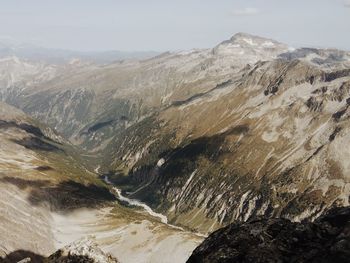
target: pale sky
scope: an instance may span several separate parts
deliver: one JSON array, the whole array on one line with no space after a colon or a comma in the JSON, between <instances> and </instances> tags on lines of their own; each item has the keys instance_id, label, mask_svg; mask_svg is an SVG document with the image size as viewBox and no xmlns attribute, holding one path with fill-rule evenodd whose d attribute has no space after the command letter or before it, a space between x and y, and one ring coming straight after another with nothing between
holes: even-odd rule
<instances>
[{"instance_id":1,"label":"pale sky","mask_svg":"<svg viewBox=\"0 0 350 263\"><path fill-rule=\"evenodd\" d=\"M212 47L238 32L244 32L272 38L296 47L301 46L332 47L350 50L350 0L18 0L0 0L0 41L4 39L35 44L46 47L81 50L120 50L124 51L149 50L160 51Z\"/></svg>"}]
</instances>

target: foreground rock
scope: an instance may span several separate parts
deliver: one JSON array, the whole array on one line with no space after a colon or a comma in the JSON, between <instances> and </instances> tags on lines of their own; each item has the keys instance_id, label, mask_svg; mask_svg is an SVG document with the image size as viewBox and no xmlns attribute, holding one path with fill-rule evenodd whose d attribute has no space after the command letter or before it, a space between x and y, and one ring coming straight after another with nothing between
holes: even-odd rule
<instances>
[{"instance_id":1,"label":"foreground rock","mask_svg":"<svg viewBox=\"0 0 350 263\"><path fill-rule=\"evenodd\" d=\"M110 255L103 252L92 239L84 238L73 243L59 250L50 256L46 262L53 263L68 263L72 262L79 263L118 263L119 261Z\"/></svg>"},{"instance_id":2,"label":"foreground rock","mask_svg":"<svg viewBox=\"0 0 350 263\"><path fill-rule=\"evenodd\" d=\"M349 262L350 256L350 207L334 209L314 222L294 223L286 219L266 219L256 220L240 224L232 224L211 234L193 253L187 263L204 262L218 262L222 263L227 262Z\"/></svg>"},{"instance_id":3,"label":"foreground rock","mask_svg":"<svg viewBox=\"0 0 350 263\"><path fill-rule=\"evenodd\" d=\"M109 254L102 251L91 237L87 237L74 242L58 250L47 258L41 255L30 252L29 251L19 250L8 255L4 258L0 258L0 262L7 263L11 263L15 262L20 263L82 263L116 263L120 262Z\"/></svg>"}]
</instances>

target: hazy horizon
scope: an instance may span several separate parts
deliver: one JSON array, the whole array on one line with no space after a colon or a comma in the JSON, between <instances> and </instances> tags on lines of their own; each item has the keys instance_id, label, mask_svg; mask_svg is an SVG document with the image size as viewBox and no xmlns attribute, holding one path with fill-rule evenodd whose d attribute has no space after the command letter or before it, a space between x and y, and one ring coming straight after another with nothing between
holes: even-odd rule
<instances>
[{"instance_id":1,"label":"hazy horizon","mask_svg":"<svg viewBox=\"0 0 350 263\"><path fill-rule=\"evenodd\" d=\"M224 0L215 2L211 0L180 0L175 2L171 1L152 0L148 1L135 0L127 2L123 1L101 0L52 1L36 0L29 1L13 0L0 2L0 42L5 40L36 45L41 47L57 49L84 51L155 51L159 52L197 48L210 48L227 39L236 33L243 32L273 39L297 47L303 46L308 47L336 48L350 50L350 37L347 32L350 21L350 0L314 0L304 1L252 0L246 1L240 0L234 1Z\"/></svg>"}]
</instances>

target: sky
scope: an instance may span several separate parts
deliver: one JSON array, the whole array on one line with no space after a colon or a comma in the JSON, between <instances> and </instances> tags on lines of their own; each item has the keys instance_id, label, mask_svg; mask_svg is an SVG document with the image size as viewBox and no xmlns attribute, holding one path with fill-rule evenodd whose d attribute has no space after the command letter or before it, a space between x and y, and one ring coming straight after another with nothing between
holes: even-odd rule
<instances>
[{"instance_id":1,"label":"sky","mask_svg":"<svg viewBox=\"0 0 350 263\"><path fill-rule=\"evenodd\" d=\"M94 50L151 51L183 50L195 48L206 48L214 46L238 32L243 32L275 39L295 47L303 46L324 47L331 47L350 50L350 0L0 0L0 41L8 41L28 43L45 47L89 51Z\"/></svg>"}]
</instances>

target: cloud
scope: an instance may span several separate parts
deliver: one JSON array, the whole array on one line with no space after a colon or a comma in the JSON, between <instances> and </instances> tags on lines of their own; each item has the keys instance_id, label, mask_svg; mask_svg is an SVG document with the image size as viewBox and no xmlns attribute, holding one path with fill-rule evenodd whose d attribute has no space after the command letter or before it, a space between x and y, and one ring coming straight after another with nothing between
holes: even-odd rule
<instances>
[{"instance_id":1,"label":"cloud","mask_svg":"<svg viewBox=\"0 0 350 263\"><path fill-rule=\"evenodd\" d=\"M348 8L350 8L350 0L345 0L344 2L344 6Z\"/></svg>"},{"instance_id":2,"label":"cloud","mask_svg":"<svg viewBox=\"0 0 350 263\"><path fill-rule=\"evenodd\" d=\"M259 14L259 10L255 8L248 7L246 8L233 10L231 13L231 15L236 16L250 16Z\"/></svg>"}]
</instances>

